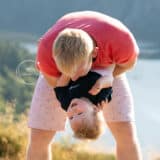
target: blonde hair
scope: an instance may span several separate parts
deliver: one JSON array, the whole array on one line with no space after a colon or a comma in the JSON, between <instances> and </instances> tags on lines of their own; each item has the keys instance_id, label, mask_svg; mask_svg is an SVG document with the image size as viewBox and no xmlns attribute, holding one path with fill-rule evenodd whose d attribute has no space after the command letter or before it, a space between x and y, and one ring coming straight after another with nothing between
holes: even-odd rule
<instances>
[{"instance_id":1,"label":"blonde hair","mask_svg":"<svg viewBox=\"0 0 160 160\"><path fill-rule=\"evenodd\" d=\"M77 66L80 62L85 61L91 54L93 50L93 46L94 47L92 38L84 31L80 29L76 29L69 28L65 29L59 33L53 44L53 56L55 60L57 66L59 70L63 73L70 73L75 71Z\"/></svg>"},{"instance_id":2,"label":"blonde hair","mask_svg":"<svg viewBox=\"0 0 160 160\"><path fill-rule=\"evenodd\" d=\"M75 130L73 130L74 134L74 137L85 140L94 140L98 138L104 131L105 126L105 122L104 120L102 111L100 112L94 111L92 114L93 117L92 120L89 121L85 119L83 119L81 124L77 127L79 128Z\"/></svg>"}]
</instances>

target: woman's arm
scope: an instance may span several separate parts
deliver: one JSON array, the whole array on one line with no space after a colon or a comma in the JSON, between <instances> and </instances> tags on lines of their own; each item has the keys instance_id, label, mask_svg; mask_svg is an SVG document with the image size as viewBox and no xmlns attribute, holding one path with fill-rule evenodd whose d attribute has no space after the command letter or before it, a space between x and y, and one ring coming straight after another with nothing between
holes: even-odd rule
<instances>
[{"instance_id":1,"label":"woman's arm","mask_svg":"<svg viewBox=\"0 0 160 160\"><path fill-rule=\"evenodd\" d=\"M45 73L42 73L42 74L47 82L48 82L49 85L54 88L55 87L56 87L57 82L59 78L60 77L57 77L51 76Z\"/></svg>"},{"instance_id":2,"label":"woman's arm","mask_svg":"<svg viewBox=\"0 0 160 160\"><path fill-rule=\"evenodd\" d=\"M59 77L54 77L47 74L43 73L43 75L46 80L51 87L56 88L54 87L65 86L69 83L70 79L67 77L63 75L62 75ZM59 100L58 100L54 89L53 90L54 104L56 106L61 106L61 104Z\"/></svg>"},{"instance_id":3,"label":"woman's arm","mask_svg":"<svg viewBox=\"0 0 160 160\"><path fill-rule=\"evenodd\" d=\"M62 75L59 77L54 77L49 75L45 73L42 73L44 77L47 81L50 86L54 88L55 87L63 86L67 86L70 80L70 78L64 75Z\"/></svg>"},{"instance_id":4,"label":"woman's arm","mask_svg":"<svg viewBox=\"0 0 160 160\"><path fill-rule=\"evenodd\" d=\"M67 86L68 85L70 81L70 77L68 77L63 74L59 77L59 78L57 82L56 87L60 87Z\"/></svg>"},{"instance_id":5,"label":"woman's arm","mask_svg":"<svg viewBox=\"0 0 160 160\"><path fill-rule=\"evenodd\" d=\"M137 61L137 58L136 58L132 60L131 60L126 63L122 64L116 64L115 68L113 72L113 77L116 77L125 72L133 68L135 65Z\"/></svg>"},{"instance_id":6,"label":"woman's arm","mask_svg":"<svg viewBox=\"0 0 160 160\"><path fill-rule=\"evenodd\" d=\"M116 64L113 70L110 69L110 71L108 75L101 75L103 76L99 78L89 92L89 93L93 95L97 95L101 90L101 89L111 87L112 85L112 84L114 77L116 77L133 68L135 65L137 61L137 58L135 58L131 60L126 63L122 64ZM109 70L109 68L104 68L104 73L105 71L105 70Z\"/></svg>"}]
</instances>

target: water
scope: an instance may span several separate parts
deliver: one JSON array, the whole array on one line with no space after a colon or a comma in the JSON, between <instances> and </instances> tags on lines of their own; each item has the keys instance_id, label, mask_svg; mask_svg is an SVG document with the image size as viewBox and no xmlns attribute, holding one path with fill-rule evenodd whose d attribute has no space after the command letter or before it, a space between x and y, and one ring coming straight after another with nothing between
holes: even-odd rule
<instances>
[{"instance_id":1,"label":"water","mask_svg":"<svg viewBox=\"0 0 160 160\"><path fill-rule=\"evenodd\" d=\"M37 45L34 41L34 43L24 43L26 42L19 44L24 48L26 49L31 53L35 54L37 50Z\"/></svg>"},{"instance_id":2,"label":"water","mask_svg":"<svg viewBox=\"0 0 160 160\"><path fill-rule=\"evenodd\" d=\"M136 120L139 138L143 149L147 152L152 152L152 150L159 150L160 152L160 80L160 60L139 60L136 69L128 75L129 80L131 88L133 92L135 102Z\"/></svg>"},{"instance_id":3,"label":"water","mask_svg":"<svg viewBox=\"0 0 160 160\"><path fill-rule=\"evenodd\" d=\"M154 151L160 151L160 60L146 60L140 59L137 64L136 68L127 74L132 92L133 92L135 107L136 123L137 127L138 135L145 157L149 157L150 154ZM113 138L108 129L106 129L106 133L102 136L96 141L88 144L93 148L96 148L96 150L103 151L110 151L114 147L114 143ZM60 133L56 135L55 141L59 141L63 136L69 136L70 141L74 140L69 135L73 134L72 133L69 127L68 123L67 122L66 128L67 128L65 132L64 133ZM35 46L34 49L35 51Z\"/></svg>"}]
</instances>

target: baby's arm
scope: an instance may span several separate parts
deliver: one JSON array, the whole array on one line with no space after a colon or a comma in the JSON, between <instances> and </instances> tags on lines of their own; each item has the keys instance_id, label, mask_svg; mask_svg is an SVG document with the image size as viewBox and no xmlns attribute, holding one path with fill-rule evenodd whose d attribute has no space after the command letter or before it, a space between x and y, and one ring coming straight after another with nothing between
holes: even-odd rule
<instances>
[{"instance_id":1,"label":"baby's arm","mask_svg":"<svg viewBox=\"0 0 160 160\"><path fill-rule=\"evenodd\" d=\"M108 67L103 69L100 69L92 70L102 75L103 76L99 78L93 86L89 92L90 94L95 95L96 95L104 88L112 87L113 79L114 79L113 77L113 73L115 66L114 64Z\"/></svg>"}]
</instances>

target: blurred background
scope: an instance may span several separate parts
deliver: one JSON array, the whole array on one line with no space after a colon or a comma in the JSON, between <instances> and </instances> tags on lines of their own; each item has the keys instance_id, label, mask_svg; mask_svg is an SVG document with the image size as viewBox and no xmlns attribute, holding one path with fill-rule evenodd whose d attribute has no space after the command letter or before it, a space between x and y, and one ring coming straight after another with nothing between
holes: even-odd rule
<instances>
[{"instance_id":1,"label":"blurred background","mask_svg":"<svg viewBox=\"0 0 160 160\"><path fill-rule=\"evenodd\" d=\"M160 154L160 103L159 101L160 95L159 91L160 87L159 79L160 79L160 22L159 18L160 12L160 0L136 0L132 1L124 0L111 0L101 0L97 1L93 0L78 1L72 0L65 1L57 0L16 0L12 1L8 0L1 0L0 7L0 137L6 135L11 130L15 135L14 139L22 134L18 131L23 131L23 134L28 132L26 125L29 106L38 74L34 67L34 61L37 48L37 41L56 21L59 18L68 12L84 10L90 10L99 11L119 19L129 28L134 35L138 43L140 50L140 56L136 68L127 74L131 88L132 89L135 102L135 111L138 134L142 149L145 159L152 159ZM86 144L92 149L108 152L113 152L114 144L113 138L107 129L106 133L95 142ZM60 141L66 137L70 139L70 143L75 141L70 135L72 134L67 122L65 132L57 134L55 141ZM0 148L0 157L5 155L5 147ZM5 141L0 140L0 143L7 146ZM8 126L8 130L4 132L5 127ZM16 126L17 130L16 133L13 131Z\"/></svg>"}]
</instances>

